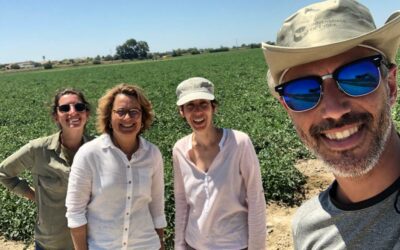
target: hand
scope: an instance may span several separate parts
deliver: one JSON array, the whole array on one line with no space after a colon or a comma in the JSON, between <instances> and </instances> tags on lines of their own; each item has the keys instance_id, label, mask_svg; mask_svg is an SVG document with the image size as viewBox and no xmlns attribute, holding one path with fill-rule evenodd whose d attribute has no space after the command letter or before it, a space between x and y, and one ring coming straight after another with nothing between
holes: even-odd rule
<instances>
[{"instance_id":1,"label":"hand","mask_svg":"<svg viewBox=\"0 0 400 250\"><path fill-rule=\"evenodd\" d=\"M155 229L159 237L160 241L160 246L161 244L160 250L165 250L164 237L164 230L162 229Z\"/></svg>"},{"instance_id":2,"label":"hand","mask_svg":"<svg viewBox=\"0 0 400 250\"><path fill-rule=\"evenodd\" d=\"M33 188L30 188L27 193L26 192L24 198L25 196L25 198L34 202L35 202L35 192Z\"/></svg>"}]
</instances>

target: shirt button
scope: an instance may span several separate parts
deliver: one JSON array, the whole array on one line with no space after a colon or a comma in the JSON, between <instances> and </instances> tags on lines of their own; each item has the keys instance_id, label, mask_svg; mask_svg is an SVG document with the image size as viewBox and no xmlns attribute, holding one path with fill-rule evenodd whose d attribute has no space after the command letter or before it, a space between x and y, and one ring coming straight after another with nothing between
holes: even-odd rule
<instances>
[{"instance_id":1,"label":"shirt button","mask_svg":"<svg viewBox=\"0 0 400 250\"><path fill-rule=\"evenodd\" d=\"M125 245L126 245L126 242L122 243Z\"/></svg>"},{"instance_id":2,"label":"shirt button","mask_svg":"<svg viewBox=\"0 0 400 250\"><path fill-rule=\"evenodd\" d=\"M128 196L128 201L130 198L130 196Z\"/></svg>"},{"instance_id":3,"label":"shirt button","mask_svg":"<svg viewBox=\"0 0 400 250\"><path fill-rule=\"evenodd\" d=\"M127 182L130 184L131 184L131 181Z\"/></svg>"},{"instance_id":4,"label":"shirt button","mask_svg":"<svg viewBox=\"0 0 400 250\"><path fill-rule=\"evenodd\" d=\"M129 212L127 212L126 215L129 215Z\"/></svg>"},{"instance_id":5,"label":"shirt button","mask_svg":"<svg viewBox=\"0 0 400 250\"><path fill-rule=\"evenodd\" d=\"M125 232L126 231L129 229L125 228Z\"/></svg>"},{"instance_id":6,"label":"shirt button","mask_svg":"<svg viewBox=\"0 0 400 250\"><path fill-rule=\"evenodd\" d=\"M128 168L130 168L129 164L127 167Z\"/></svg>"}]
</instances>

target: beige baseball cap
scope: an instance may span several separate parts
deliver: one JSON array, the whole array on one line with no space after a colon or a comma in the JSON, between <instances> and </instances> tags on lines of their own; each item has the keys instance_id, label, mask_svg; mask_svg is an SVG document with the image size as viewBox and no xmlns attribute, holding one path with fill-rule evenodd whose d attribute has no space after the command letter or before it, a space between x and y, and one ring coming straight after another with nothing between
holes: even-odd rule
<instances>
[{"instance_id":1,"label":"beige baseball cap","mask_svg":"<svg viewBox=\"0 0 400 250\"><path fill-rule=\"evenodd\" d=\"M374 21L367 7L354 0L327 0L307 6L301 9L286 19L277 35L276 45L262 43L262 47L265 59L269 67L270 79L268 83L272 94L276 97L278 96L274 89L278 84L282 73L289 68L340 54L357 46L362 45L366 45L374 48L382 52L391 63L395 63L396 56L400 43L400 11L393 13L382 27L376 28Z\"/></svg>"},{"instance_id":2,"label":"beige baseball cap","mask_svg":"<svg viewBox=\"0 0 400 250\"><path fill-rule=\"evenodd\" d=\"M214 92L214 86L212 82L207 79L200 77L193 77L183 81L177 86L176 93L178 100L176 104L179 106L183 105L188 102L198 99L213 100L215 99Z\"/></svg>"}]
</instances>

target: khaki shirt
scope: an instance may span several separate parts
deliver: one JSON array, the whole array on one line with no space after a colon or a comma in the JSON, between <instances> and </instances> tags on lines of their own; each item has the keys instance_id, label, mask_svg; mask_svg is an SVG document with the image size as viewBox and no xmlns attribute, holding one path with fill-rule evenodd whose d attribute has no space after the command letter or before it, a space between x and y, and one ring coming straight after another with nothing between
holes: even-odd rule
<instances>
[{"instance_id":1,"label":"khaki shirt","mask_svg":"<svg viewBox=\"0 0 400 250\"><path fill-rule=\"evenodd\" d=\"M23 196L30 189L27 181L17 176L24 170L29 170L33 178L33 187L35 190L35 199L37 206L37 215L35 229L35 239L44 249L73 249L73 245L67 224L65 201L70 170L70 165L62 150L59 140L60 132L50 136L37 139L31 141L6 159L0 165L0 183L19 196ZM88 138L84 138L85 143Z\"/></svg>"}]
</instances>

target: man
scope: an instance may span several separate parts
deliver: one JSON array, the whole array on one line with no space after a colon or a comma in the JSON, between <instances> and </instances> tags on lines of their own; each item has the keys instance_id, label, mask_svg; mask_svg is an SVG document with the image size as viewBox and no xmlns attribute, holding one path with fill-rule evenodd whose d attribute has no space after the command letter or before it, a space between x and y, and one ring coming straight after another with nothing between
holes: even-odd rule
<instances>
[{"instance_id":1,"label":"man","mask_svg":"<svg viewBox=\"0 0 400 250\"><path fill-rule=\"evenodd\" d=\"M293 228L294 244L296 249L400 249L400 139L391 118L391 108L396 103L397 93L397 68L395 61L400 42L400 12L394 13L382 28L376 29L373 19L368 9L356 1L350 0L328 0L308 6L300 10L286 20L278 34L276 45L263 44L263 52L269 68L268 76L269 86L273 94L286 109L301 139L328 167L336 179L328 189L301 206L293 220Z\"/></svg>"}]
</instances>

